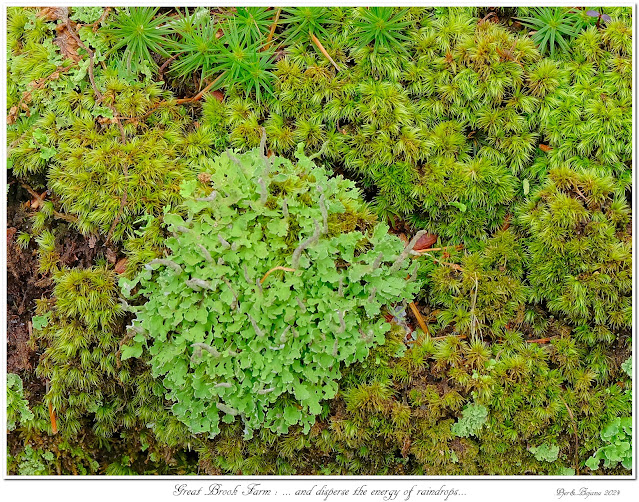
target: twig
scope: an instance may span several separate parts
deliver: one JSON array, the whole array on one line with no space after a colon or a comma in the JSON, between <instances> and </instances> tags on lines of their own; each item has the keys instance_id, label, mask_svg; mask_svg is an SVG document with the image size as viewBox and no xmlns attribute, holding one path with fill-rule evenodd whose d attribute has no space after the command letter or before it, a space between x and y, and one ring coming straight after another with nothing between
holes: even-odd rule
<instances>
[{"instance_id":1,"label":"twig","mask_svg":"<svg viewBox=\"0 0 639 502\"><path fill-rule=\"evenodd\" d=\"M19 183L23 188L27 190L30 195L35 198L37 202L39 207L43 207L42 206L44 202L44 196L39 194L24 182Z\"/></svg>"},{"instance_id":2,"label":"twig","mask_svg":"<svg viewBox=\"0 0 639 502\"><path fill-rule=\"evenodd\" d=\"M111 7L107 7L99 19L95 22L94 22L92 27L94 34L98 29L100 24L104 21L105 21L109 14L111 10Z\"/></svg>"},{"instance_id":3,"label":"twig","mask_svg":"<svg viewBox=\"0 0 639 502\"><path fill-rule=\"evenodd\" d=\"M586 196L582 193L578 187L579 186L574 185L574 188L577 193L583 200L587 202L587 200Z\"/></svg>"},{"instance_id":4,"label":"twig","mask_svg":"<svg viewBox=\"0 0 639 502\"><path fill-rule=\"evenodd\" d=\"M280 270L292 272L296 271L296 269L295 268L291 268L280 266L276 266L268 271L260 280L260 284L263 284L266 279L269 275L275 271Z\"/></svg>"},{"instance_id":5,"label":"twig","mask_svg":"<svg viewBox=\"0 0 639 502\"><path fill-rule=\"evenodd\" d=\"M183 53L177 53L168 59L160 66L158 70L158 74L159 80L164 80L163 75L164 71L168 65L169 64L182 54Z\"/></svg>"}]
</instances>

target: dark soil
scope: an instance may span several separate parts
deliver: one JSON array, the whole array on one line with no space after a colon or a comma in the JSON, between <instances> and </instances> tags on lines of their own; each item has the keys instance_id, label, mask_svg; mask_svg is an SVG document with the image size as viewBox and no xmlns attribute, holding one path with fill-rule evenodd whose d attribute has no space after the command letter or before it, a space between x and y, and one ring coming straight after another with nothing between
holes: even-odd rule
<instances>
[{"instance_id":1,"label":"dark soil","mask_svg":"<svg viewBox=\"0 0 639 502\"><path fill-rule=\"evenodd\" d=\"M36 299L50 298L53 286L50 274L40 274L38 265L37 244L33 238L25 250L17 244L16 238L21 232L29 233L31 225L30 217L31 211L29 206L31 199L30 194L13 179L9 187L7 211L7 372L19 374L23 380L30 402L39 401L45 392L44 383L36 379L34 372L38 362L39 354L29 343L32 332L32 319L35 314ZM71 230L58 227L57 251L60 256L60 265L66 267L91 267L100 253L110 259L115 257L115 251L103 247L101 242L91 237L87 238Z\"/></svg>"},{"instance_id":2,"label":"dark soil","mask_svg":"<svg viewBox=\"0 0 639 502\"><path fill-rule=\"evenodd\" d=\"M27 231L29 226L28 215L23 204L18 200L7 207L7 372L20 374L26 371L31 372L37 364L38 355L28 345L31 329L31 320L35 311L35 299L49 296L51 288L49 279L41 275L38 271L38 262L35 242L31 242L27 249L21 249L16 243L16 235L23 231Z\"/></svg>"}]
</instances>

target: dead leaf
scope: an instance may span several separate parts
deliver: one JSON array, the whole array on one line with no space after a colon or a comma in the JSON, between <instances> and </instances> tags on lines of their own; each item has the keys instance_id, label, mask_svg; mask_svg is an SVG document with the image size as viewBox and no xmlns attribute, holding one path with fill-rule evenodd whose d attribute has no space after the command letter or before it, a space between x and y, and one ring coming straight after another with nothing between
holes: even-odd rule
<instances>
[{"instance_id":1,"label":"dead leaf","mask_svg":"<svg viewBox=\"0 0 639 502\"><path fill-rule=\"evenodd\" d=\"M7 243L10 243L12 240L17 230L15 227L10 227L8 228L7 229Z\"/></svg>"},{"instance_id":2,"label":"dead leaf","mask_svg":"<svg viewBox=\"0 0 639 502\"><path fill-rule=\"evenodd\" d=\"M208 173L206 173L202 172L204 173L199 173L197 176L198 180L205 185L209 186L211 179L211 175Z\"/></svg>"},{"instance_id":3,"label":"dead leaf","mask_svg":"<svg viewBox=\"0 0 639 502\"><path fill-rule=\"evenodd\" d=\"M15 123L17 118L18 112L18 107L16 106L11 107L11 108L7 117L7 125L11 125Z\"/></svg>"},{"instance_id":4,"label":"dead leaf","mask_svg":"<svg viewBox=\"0 0 639 502\"><path fill-rule=\"evenodd\" d=\"M117 258L116 254L111 248L107 248L106 252L106 256L109 263L115 263Z\"/></svg>"},{"instance_id":5,"label":"dead leaf","mask_svg":"<svg viewBox=\"0 0 639 502\"><path fill-rule=\"evenodd\" d=\"M88 245L90 249L96 248L95 247L95 245L97 241L97 237L94 235L90 235L88 241Z\"/></svg>"},{"instance_id":6,"label":"dead leaf","mask_svg":"<svg viewBox=\"0 0 639 502\"><path fill-rule=\"evenodd\" d=\"M53 41L60 49L63 56L77 63L82 59L78 54L79 45L75 38L70 33L66 25L67 24L59 24L56 28L58 35Z\"/></svg>"},{"instance_id":7,"label":"dead leaf","mask_svg":"<svg viewBox=\"0 0 639 502\"><path fill-rule=\"evenodd\" d=\"M69 11L68 7L43 7L38 11L37 15L40 17L45 17L48 21L64 20L68 19Z\"/></svg>"},{"instance_id":8,"label":"dead leaf","mask_svg":"<svg viewBox=\"0 0 639 502\"><path fill-rule=\"evenodd\" d=\"M431 248L436 242L438 238L438 235L434 234L427 233L420 237L415 245L413 249L415 251L419 251Z\"/></svg>"},{"instance_id":9,"label":"dead leaf","mask_svg":"<svg viewBox=\"0 0 639 502\"><path fill-rule=\"evenodd\" d=\"M212 91L212 96L220 102L223 102L224 98L224 94L220 91L218 90Z\"/></svg>"},{"instance_id":10,"label":"dead leaf","mask_svg":"<svg viewBox=\"0 0 639 502\"><path fill-rule=\"evenodd\" d=\"M539 144L539 147L542 151L547 152L551 151L552 149L553 148L548 145L542 144Z\"/></svg>"},{"instance_id":11,"label":"dead leaf","mask_svg":"<svg viewBox=\"0 0 639 502\"><path fill-rule=\"evenodd\" d=\"M128 262L128 259L125 257L119 260L115 265L114 269L116 273L121 275L121 274L125 273Z\"/></svg>"},{"instance_id":12,"label":"dead leaf","mask_svg":"<svg viewBox=\"0 0 639 502\"><path fill-rule=\"evenodd\" d=\"M503 231L507 230L510 226L510 224L512 216L509 212L505 217L504 220L504 222L502 226L502 231Z\"/></svg>"}]
</instances>

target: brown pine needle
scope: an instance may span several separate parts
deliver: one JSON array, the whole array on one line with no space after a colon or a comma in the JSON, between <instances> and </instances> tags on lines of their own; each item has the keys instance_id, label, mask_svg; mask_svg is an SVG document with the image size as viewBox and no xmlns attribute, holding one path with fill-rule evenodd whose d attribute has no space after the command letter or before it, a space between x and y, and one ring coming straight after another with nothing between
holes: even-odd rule
<instances>
[{"instance_id":1,"label":"brown pine needle","mask_svg":"<svg viewBox=\"0 0 639 502\"><path fill-rule=\"evenodd\" d=\"M418 310L414 302L412 302L408 304L416 318L418 323L424 334L428 335L429 331L426 323L420 312Z\"/></svg>"},{"instance_id":2,"label":"brown pine needle","mask_svg":"<svg viewBox=\"0 0 639 502\"><path fill-rule=\"evenodd\" d=\"M541 339L527 340L525 341L528 343L537 343L544 344L550 342L551 338L539 338Z\"/></svg>"},{"instance_id":3,"label":"brown pine needle","mask_svg":"<svg viewBox=\"0 0 639 502\"><path fill-rule=\"evenodd\" d=\"M269 48L276 29L280 14L282 9L278 8L274 17L273 24L272 24L264 47L261 51L266 50Z\"/></svg>"},{"instance_id":4,"label":"brown pine needle","mask_svg":"<svg viewBox=\"0 0 639 502\"><path fill-rule=\"evenodd\" d=\"M332 58L325 49L319 40L313 33L309 31L309 34L313 42L327 59L328 59L339 73L340 69L333 59Z\"/></svg>"},{"instance_id":5,"label":"brown pine needle","mask_svg":"<svg viewBox=\"0 0 639 502\"><path fill-rule=\"evenodd\" d=\"M269 275L275 271L280 270L292 272L293 272L297 270L293 268L289 268L281 266L276 266L270 270L264 275L260 281L260 284L263 284L266 279Z\"/></svg>"},{"instance_id":6,"label":"brown pine needle","mask_svg":"<svg viewBox=\"0 0 639 502\"><path fill-rule=\"evenodd\" d=\"M52 429L52 433L56 435L58 431L57 427L57 424L55 412L51 403L49 403L49 412Z\"/></svg>"}]
</instances>

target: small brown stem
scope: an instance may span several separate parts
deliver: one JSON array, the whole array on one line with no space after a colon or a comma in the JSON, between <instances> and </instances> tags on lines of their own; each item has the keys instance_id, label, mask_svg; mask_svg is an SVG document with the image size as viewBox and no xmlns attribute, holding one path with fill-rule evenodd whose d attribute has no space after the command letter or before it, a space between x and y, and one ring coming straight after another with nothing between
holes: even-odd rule
<instances>
[{"instance_id":1,"label":"small brown stem","mask_svg":"<svg viewBox=\"0 0 639 502\"><path fill-rule=\"evenodd\" d=\"M474 339L476 331L476 326L478 321L475 312L476 303L478 292L478 280L476 272L475 275L475 286L471 306L471 335Z\"/></svg>"},{"instance_id":2,"label":"small brown stem","mask_svg":"<svg viewBox=\"0 0 639 502\"><path fill-rule=\"evenodd\" d=\"M68 31L81 48L82 48L88 53L90 62L88 72L91 85L98 102L102 102L104 98L95 81L94 74L94 60L95 54L88 46L83 43L73 28L70 20L67 15L64 20ZM107 104L107 107L112 110L114 117L113 117L117 124L120 130L122 143L126 143L126 135L118 112L114 105Z\"/></svg>"},{"instance_id":3,"label":"small brown stem","mask_svg":"<svg viewBox=\"0 0 639 502\"><path fill-rule=\"evenodd\" d=\"M585 195L581 192L579 188L575 185L574 188L577 193L583 200L587 202L587 199Z\"/></svg>"},{"instance_id":4,"label":"small brown stem","mask_svg":"<svg viewBox=\"0 0 639 502\"><path fill-rule=\"evenodd\" d=\"M260 284L263 284L266 279L269 275L275 271L280 270L292 272L297 271L295 270L297 269L280 266L276 266L268 271L260 280Z\"/></svg>"},{"instance_id":5,"label":"small brown stem","mask_svg":"<svg viewBox=\"0 0 639 502\"><path fill-rule=\"evenodd\" d=\"M44 195L40 195L34 190L23 182L21 182L21 186L28 191L29 194L36 199L37 206L42 207L44 200ZM54 218L64 220L70 222L77 222L78 218L76 216L64 214L54 210L53 212Z\"/></svg>"},{"instance_id":6,"label":"small brown stem","mask_svg":"<svg viewBox=\"0 0 639 502\"><path fill-rule=\"evenodd\" d=\"M449 337L450 336L454 336L457 338L461 339L465 339L468 337L465 335L446 335L442 336L436 337L429 339L434 341L437 340L441 340Z\"/></svg>"},{"instance_id":7,"label":"small brown stem","mask_svg":"<svg viewBox=\"0 0 639 502\"><path fill-rule=\"evenodd\" d=\"M111 10L111 7L107 7L104 11L100 18L95 22L93 23L92 27L94 34L98 29L100 24L104 21L105 21L109 14Z\"/></svg>"},{"instance_id":8,"label":"small brown stem","mask_svg":"<svg viewBox=\"0 0 639 502\"><path fill-rule=\"evenodd\" d=\"M23 188L27 190L30 195L35 198L37 202L39 207L41 207L44 202L44 195L39 194L24 182L19 183Z\"/></svg>"},{"instance_id":9,"label":"small brown stem","mask_svg":"<svg viewBox=\"0 0 639 502\"><path fill-rule=\"evenodd\" d=\"M119 117L119 120L123 120L130 121L139 122L144 120L160 107L170 104L176 104L178 105L191 103L199 101L203 96L224 74L221 74L212 82L195 96L190 98L183 98L172 101L161 101L152 106L145 114L140 117ZM222 101L222 98L217 100Z\"/></svg>"},{"instance_id":10,"label":"small brown stem","mask_svg":"<svg viewBox=\"0 0 639 502\"><path fill-rule=\"evenodd\" d=\"M95 82L94 75L94 52L85 45L75 31L69 18L65 16L64 20L69 33L79 46L85 50L89 56L90 62L88 70L90 82L98 100L101 102L103 98L102 94L99 90Z\"/></svg>"},{"instance_id":11,"label":"small brown stem","mask_svg":"<svg viewBox=\"0 0 639 502\"><path fill-rule=\"evenodd\" d=\"M578 433L574 416L571 410L561 395L558 396L565 406L571 418L572 422L573 429L575 437L575 470L577 475L579 475L579 463L578 452L579 448Z\"/></svg>"},{"instance_id":12,"label":"small brown stem","mask_svg":"<svg viewBox=\"0 0 639 502\"><path fill-rule=\"evenodd\" d=\"M182 54L183 53L179 53L172 56L159 67L158 74L159 80L164 80L163 77L164 70L165 70L168 64L175 60L178 56Z\"/></svg>"},{"instance_id":13,"label":"small brown stem","mask_svg":"<svg viewBox=\"0 0 639 502\"><path fill-rule=\"evenodd\" d=\"M119 209L116 217L112 223L110 227L106 237L105 244L109 244L116 226L120 222L121 218L127 198L127 188L125 184L123 195L122 193ZM124 163L123 174L126 180L128 177L128 166Z\"/></svg>"},{"instance_id":14,"label":"small brown stem","mask_svg":"<svg viewBox=\"0 0 639 502\"><path fill-rule=\"evenodd\" d=\"M63 220L72 223L74 223L78 221L78 217L71 215L69 215L55 211L54 212L54 218Z\"/></svg>"},{"instance_id":15,"label":"small brown stem","mask_svg":"<svg viewBox=\"0 0 639 502\"><path fill-rule=\"evenodd\" d=\"M423 253L430 257L436 262L441 264L452 268L459 271L463 272L463 268L460 265L452 263L442 261L435 258L425 253Z\"/></svg>"},{"instance_id":16,"label":"small brown stem","mask_svg":"<svg viewBox=\"0 0 639 502\"><path fill-rule=\"evenodd\" d=\"M207 92L212 88L225 73L225 71L214 80L210 83L195 96L191 98L187 98L179 99L174 102L177 104L183 104L196 102L200 100L204 95Z\"/></svg>"},{"instance_id":17,"label":"small brown stem","mask_svg":"<svg viewBox=\"0 0 639 502\"><path fill-rule=\"evenodd\" d=\"M429 331L426 323L420 312L418 310L414 302L412 302L408 304L410 308L416 318L418 323L424 334L429 335Z\"/></svg>"}]
</instances>

